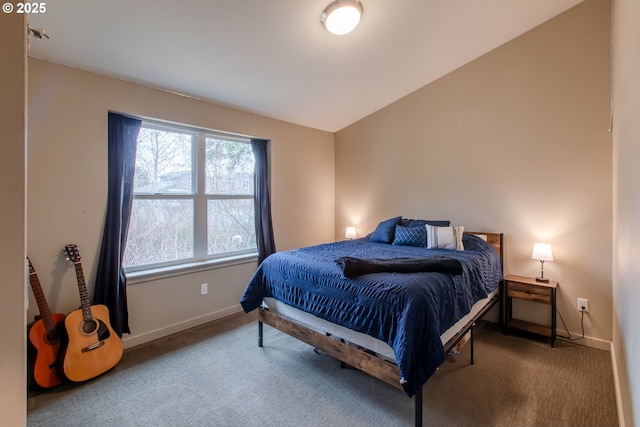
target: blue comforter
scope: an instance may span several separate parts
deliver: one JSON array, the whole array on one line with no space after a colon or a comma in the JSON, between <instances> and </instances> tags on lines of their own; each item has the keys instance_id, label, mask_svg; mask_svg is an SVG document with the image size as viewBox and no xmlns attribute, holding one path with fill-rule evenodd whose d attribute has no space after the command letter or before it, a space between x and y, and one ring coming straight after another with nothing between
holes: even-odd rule
<instances>
[{"instance_id":1,"label":"blue comforter","mask_svg":"<svg viewBox=\"0 0 640 427\"><path fill-rule=\"evenodd\" d=\"M372 242L366 238L324 244L276 253L266 258L257 270L247 287L241 300L244 311L249 312L259 307L263 297L269 296L326 320L369 335L386 342L394 351L405 393L411 396L422 386L444 360L445 355L440 335L470 311L475 302L485 297L497 287L502 277L500 260L495 250L481 239L473 235L464 235L464 251L429 249ZM353 278L346 278L336 260L346 256L367 259L421 258L443 256L459 260L462 266L462 274L454 275L436 272L400 273L387 272L367 274Z\"/></svg>"}]
</instances>

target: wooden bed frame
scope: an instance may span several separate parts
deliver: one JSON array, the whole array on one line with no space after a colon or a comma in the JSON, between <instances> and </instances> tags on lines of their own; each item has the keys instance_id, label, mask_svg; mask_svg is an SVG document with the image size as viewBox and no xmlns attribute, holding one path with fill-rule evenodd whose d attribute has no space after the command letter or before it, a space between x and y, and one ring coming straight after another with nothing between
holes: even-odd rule
<instances>
[{"instance_id":1,"label":"wooden bed frame","mask_svg":"<svg viewBox=\"0 0 640 427\"><path fill-rule=\"evenodd\" d=\"M368 350L349 345L343 340L316 331L300 324L294 320L260 307L258 311L258 346L263 348L263 323L267 324L322 351L347 365L358 369L404 392L400 380L400 370L396 364L381 358L373 354ZM501 288L488 302L477 315L463 326L444 346L445 355L449 353L466 334L471 331L470 347L471 357L470 363L474 364L473 347L473 334L476 321L487 313L500 299ZM468 234L481 234L487 236L487 242L494 247L503 263L503 233L464 232ZM420 387L414 396L415 416L415 427L422 427L422 387Z\"/></svg>"}]
</instances>

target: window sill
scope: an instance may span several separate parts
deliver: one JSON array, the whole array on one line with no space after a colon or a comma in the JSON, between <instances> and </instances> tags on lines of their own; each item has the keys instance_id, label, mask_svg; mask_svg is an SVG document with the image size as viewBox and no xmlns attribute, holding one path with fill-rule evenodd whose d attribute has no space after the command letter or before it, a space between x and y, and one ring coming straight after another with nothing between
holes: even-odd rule
<instances>
[{"instance_id":1,"label":"window sill","mask_svg":"<svg viewBox=\"0 0 640 427\"><path fill-rule=\"evenodd\" d=\"M126 273L127 281L127 285L133 285L162 279L216 269L237 265L257 262L258 258L258 253L247 254L198 262L195 262L173 266Z\"/></svg>"}]
</instances>

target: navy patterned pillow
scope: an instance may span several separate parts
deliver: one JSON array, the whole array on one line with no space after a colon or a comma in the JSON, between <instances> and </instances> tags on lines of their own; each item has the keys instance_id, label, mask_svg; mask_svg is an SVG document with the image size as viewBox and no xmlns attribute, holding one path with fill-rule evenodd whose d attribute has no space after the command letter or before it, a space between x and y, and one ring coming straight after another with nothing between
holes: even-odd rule
<instances>
[{"instance_id":1,"label":"navy patterned pillow","mask_svg":"<svg viewBox=\"0 0 640 427\"><path fill-rule=\"evenodd\" d=\"M426 247L426 243L427 233L426 227L405 227L397 224L395 231L395 238L392 245L414 246L419 247Z\"/></svg>"}]
</instances>

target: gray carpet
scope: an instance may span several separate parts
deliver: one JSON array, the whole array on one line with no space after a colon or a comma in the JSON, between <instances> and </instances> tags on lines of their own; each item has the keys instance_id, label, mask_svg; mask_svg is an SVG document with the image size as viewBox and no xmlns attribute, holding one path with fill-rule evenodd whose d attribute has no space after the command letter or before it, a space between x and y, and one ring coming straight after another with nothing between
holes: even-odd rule
<instances>
[{"instance_id":1,"label":"gray carpet","mask_svg":"<svg viewBox=\"0 0 640 427\"><path fill-rule=\"evenodd\" d=\"M83 384L64 385L54 390L30 391L28 398L28 426L363 426L413 426L414 402L398 390L353 369L340 369L339 362L325 355L317 354L309 346L265 325L265 347L257 347L257 327L254 315L237 315L125 351L121 362L107 374ZM547 343L516 336L506 336L490 326L483 326L476 334L475 365L469 365L469 345L464 346L461 356L450 356L424 387L424 426L618 426L610 353L562 341L552 350Z\"/></svg>"}]
</instances>

